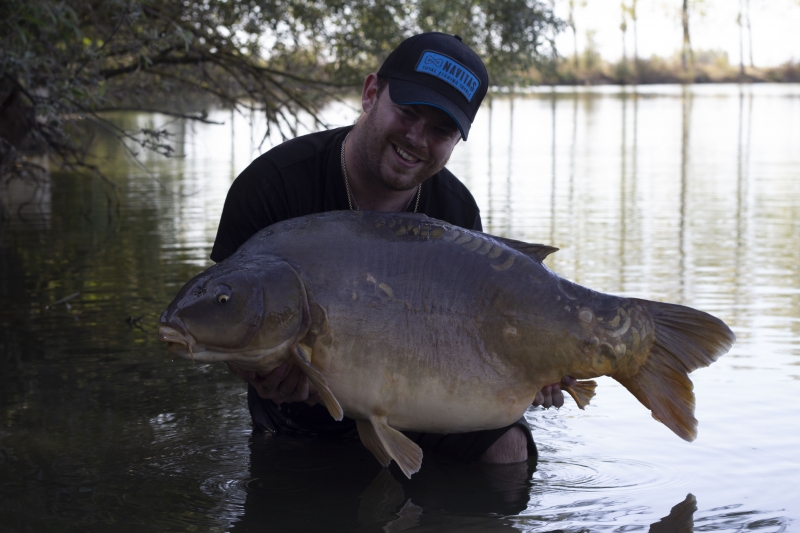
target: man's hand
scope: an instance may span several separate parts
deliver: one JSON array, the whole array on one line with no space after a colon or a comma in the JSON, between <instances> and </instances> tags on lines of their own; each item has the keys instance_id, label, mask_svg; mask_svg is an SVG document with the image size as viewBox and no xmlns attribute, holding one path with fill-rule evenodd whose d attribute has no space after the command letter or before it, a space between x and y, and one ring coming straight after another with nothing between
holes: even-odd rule
<instances>
[{"instance_id":1,"label":"man's hand","mask_svg":"<svg viewBox=\"0 0 800 533\"><path fill-rule=\"evenodd\" d=\"M569 387L574 385L577 381L577 380L570 376L564 376L560 383L545 386L537 393L532 405L535 407L541 405L546 409L552 406L559 408L564 405L564 396L561 390L561 386Z\"/></svg>"},{"instance_id":2,"label":"man's hand","mask_svg":"<svg viewBox=\"0 0 800 533\"><path fill-rule=\"evenodd\" d=\"M317 404L321 399L319 395L311 391L308 377L302 373L299 367L283 363L264 377L253 371L246 371L226 361L228 367L234 375L251 384L261 398L268 399L279 405L284 402L304 402L311 406Z\"/></svg>"}]
</instances>

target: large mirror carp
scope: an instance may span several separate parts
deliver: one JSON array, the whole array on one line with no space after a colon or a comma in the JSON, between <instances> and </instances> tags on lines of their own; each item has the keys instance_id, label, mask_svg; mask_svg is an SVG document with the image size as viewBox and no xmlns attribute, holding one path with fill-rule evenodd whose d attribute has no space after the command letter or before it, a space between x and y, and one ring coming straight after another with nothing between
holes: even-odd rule
<instances>
[{"instance_id":1,"label":"large mirror carp","mask_svg":"<svg viewBox=\"0 0 800 533\"><path fill-rule=\"evenodd\" d=\"M228 361L244 369L266 374L287 360L302 369L334 419L355 418L362 442L384 466L395 460L407 477L420 469L422 450L398 430L452 433L498 428L512 424L525 412L540 389L568 375L583 380L605 375L617 380L678 436L690 441L696 437L693 387L687 373L708 365L729 350L736 337L718 318L685 306L603 294L562 279L541 262L556 248L510 240L459 228L423 215L342 211L295 218L265 228L248 240L235 254L188 281L159 320L159 336L174 354L201 362ZM595 382L582 381L567 390L582 409L594 394Z\"/></svg>"}]
</instances>

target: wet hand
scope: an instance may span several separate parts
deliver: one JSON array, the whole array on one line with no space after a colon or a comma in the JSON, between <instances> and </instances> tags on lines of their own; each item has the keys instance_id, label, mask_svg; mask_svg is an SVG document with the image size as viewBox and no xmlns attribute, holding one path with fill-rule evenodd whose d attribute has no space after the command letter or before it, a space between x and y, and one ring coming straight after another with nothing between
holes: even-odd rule
<instances>
[{"instance_id":1,"label":"wet hand","mask_svg":"<svg viewBox=\"0 0 800 533\"><path fill-rule=\"evenodd\" d=\"M251 384L261 398L268 399L277 404L297 402L304 402L311 406L320 402L320 396L311 390L308 378L298 367L284 363L266 375L260 375L253 371L248 371L226 362L228 367L234 375Z\"/></svg>"},{"instance_id":2,"label":"wet hand","mask_svg":"<svg viewBox=\"0 0 800 533\"><path fill-rule=\"evenodd\" d=\"M537 393L532 405L535 407L542 406L546 409L554 406L559 409L564 403L564 396L561 388L562 386L569 387L574 385L577 381L576 379L570 376L564 376L560 383L551 384L544 387Z\"/></svg>"}]
</instances>

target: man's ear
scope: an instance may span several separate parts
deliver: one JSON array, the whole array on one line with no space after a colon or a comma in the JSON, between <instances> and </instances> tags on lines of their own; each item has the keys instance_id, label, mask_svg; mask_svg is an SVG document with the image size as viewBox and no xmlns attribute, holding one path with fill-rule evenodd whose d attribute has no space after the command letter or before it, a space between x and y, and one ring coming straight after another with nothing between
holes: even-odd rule
<instances>
[{"instance_id":1,"label":"man's ear","mask_svg":"<svg viewBox=\"0 0 800 533\"><path fill-rule=\"evenodd\" d=\"M365 79L362 91L362 109L365 113L369 113L376 103L378 98L378 77L376 73L370 73Z\"/></svg>"}]
</instances>

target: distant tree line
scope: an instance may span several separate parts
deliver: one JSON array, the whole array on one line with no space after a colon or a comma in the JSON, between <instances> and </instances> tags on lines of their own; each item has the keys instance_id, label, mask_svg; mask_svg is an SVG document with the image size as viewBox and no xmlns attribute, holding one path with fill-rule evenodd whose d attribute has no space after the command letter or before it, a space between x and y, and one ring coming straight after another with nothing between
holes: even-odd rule
<instances>
[{"instance_id":1,"label":"distant tree line","mask_svg":"<svg viewBox=\"0 0 800 533\"><path fill-rule=\"evenodd\" d=\"M483 57L489 71L491 84L506 86L527 83L530 69L540 68L553 57L552 42L562 23L553 16L551 3L537 0L221 0L4 0L0 5L0 173L26 169L25 150L38 150L62 167L94 171L88 125L105 129L128 145L169 155L174 151L166 130L126 131L107 118L110 111L156 111L187 120L209 121L196 102L264 115L269 127L286 136L294 134L294 117L303 112L319 122L319 110L326 101L359 86L365 74L376 68L401 39L423 30L457 33Z\"/></svg>"},{"instance_id":2,"label":"distant tree line","mask_svg":"<svg viewBox=\"0 0 800 533\"><path fill-rule=\"evenodd\" d=\"M709 50L703 51L706 62L698 61L692 43L692 27L697 18L705 17L712 7L712 0L664 0L657 4L678 16L682 33L679 53L681 73L676 73L672 66L655 58L643 61L638 54L638 16L639 0L620 0L620 28L622 38L622 60L615 66L613 78L619 82L647 82L646 75L656 75L661 82L731 81L727 56L717 62L724 72L708 72L708 54L716 52ZM796 77L796 65L791 61L778 68L767 69L757 72L753 54L753 42L751 18L751 0L738 0L738 12L736 18L723 23L736 23L739 27L739 67L738 80L794 81ZM587 5L588 0L553 0L567 7L567 25L572 31L574 51L572 71L580 70L577 36L576 12ZM631 25L633 32L633 60L631 66L627 52L627 32ZM800 4L800 0L781 0L787 9ZM745 70L745 47L748 53L750 73ZM587 33L587 41L592 44L592 36ZM754 0L756 4L767 5L761 0ZM585 55L595 53L587 47ZM607 81L612 81L606 76L601 76Z\"/></svg>"}]
</instances>

